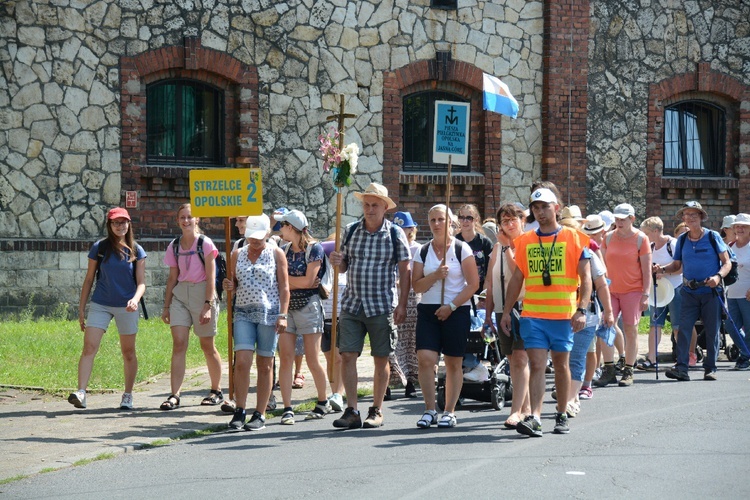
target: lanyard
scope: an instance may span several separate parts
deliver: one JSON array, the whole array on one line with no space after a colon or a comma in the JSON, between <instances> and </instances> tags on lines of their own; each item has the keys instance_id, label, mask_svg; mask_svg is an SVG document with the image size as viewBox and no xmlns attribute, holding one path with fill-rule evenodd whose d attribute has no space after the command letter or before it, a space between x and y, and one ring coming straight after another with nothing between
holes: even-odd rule
<instances>
[{"instance_id":1,"label":"lanyard","mask_svg":"<svg viewBox=\"0 0 750 500\"><path fill-rule=\"evenodd\" d=\"M543 267L542 278L544 286L552 286L550 271L549 270L554 248L559 231L559 229L555 234L547 259L543 263ZM539 243L542 254L544 253L541 237L538 232L537 234Z\"/></svg>"}]
</instances>

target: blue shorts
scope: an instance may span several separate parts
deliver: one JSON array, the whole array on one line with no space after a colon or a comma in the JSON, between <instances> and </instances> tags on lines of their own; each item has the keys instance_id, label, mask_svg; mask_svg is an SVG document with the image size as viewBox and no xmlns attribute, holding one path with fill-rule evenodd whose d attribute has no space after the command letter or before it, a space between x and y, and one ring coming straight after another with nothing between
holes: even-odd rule
<instances>
[{"instance_id":1,"label":"blue shorts","mask_svg":"<svg viewBox=\"0 0 750 500\"><path fill-rule=\"evenodd\" d=\"M670 322L673 330L679 330L679 321L682 302L681 290L681 286L675 289L675 294L673 299L666 307L658 307L654 313L654 318L650 321L650 325L653 326L663 327L666 321L667 311L669 311ZM650 314L650 310L646 312Z\"/></svg>"},{"instance_id":2,"label":"blue shorts","mask_svg":"<svg viewBox=\"0 0 750 500\"><path fill-rule=\"evenodd\" d=\"M234 320L233 338L234 342L233 351L247 350L254 351L260 356L267 357L274 357L277 345L277 335L275 326L269 326L242 320Z\"/></svg>"},{"instance_id":3,"label":"blue shorts","mask_svg":"<svg viewBox=\"0 0 750 500\"><path fill-rule=\"evenodd\" d=\"M520 322L520 331L526 350L531 349L540 349L551 350L557 352L571 352L574 339L570 320L551 320L525 317L521 317Z\"/></svg>"}]
</instances>

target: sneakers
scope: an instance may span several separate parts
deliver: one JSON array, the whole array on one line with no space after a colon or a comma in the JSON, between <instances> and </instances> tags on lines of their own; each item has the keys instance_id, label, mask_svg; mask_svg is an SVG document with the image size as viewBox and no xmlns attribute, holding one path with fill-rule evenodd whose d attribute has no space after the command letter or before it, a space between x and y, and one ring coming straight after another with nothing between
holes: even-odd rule
<instances>
[{"instance_id":1,"label":"sneakers","mask_svg":"<svg viewBox=\"0 0 750 500\"><path fill-rule=\"evenodd\" d=\"M622 373L623 373L621 379L618 384L621 387L632 386L634 382L633 371L633 367L627 365L623 368Z\"/></svg>"},{"instance_id":2,"label":"sneakers","mask_svg":"<svg viewBox=\"0 0 750 500\"><path fill-rule=\"evenodd\" d=\"M133 400L132 393L123 393L121 400L121 402L119 408L123 410L132 410L133 408Z\"/></svg>"},{"instance_id":3,"label":"sneakers","mask_svg":"<svg viewBox=\"0 0 750 500\"><path fill-rule=\"evenodd\" d=\"M433 425L438 423L437 412L434 410L427 410L416 424L418 428L426 429Z\"/></svg>"},{"instance_id":4,"label":"sneakers","mask_svg":"<svg viewBox=\"0 0 750 500\"><path fill-rule=\"evenodd\" d=\"M602 369L601 367L597 367L592 378L593 381L599 380L602 374Z\"/></svg>"},{"instance_id":5,"label":"sneakers","mask_svg":"<svg viewBox=\"0 0 750 500\"><path fill-rule=\"evenodd\" d=\"M341 394L337 393L333 393L328 399L331 406L333 412L340 412L344 410L343 398Z\"/></svg>"},{"instance_id":6,"label":"sneakers","mask_svg":"<svg viewBox=\"0 0 750 500\"><path fill-rule=\"evenodd\" d=\"M709 381L713 381L717 380L717 375L715 370L705 370L703 380Z\"/></svg>"},{"instance_id":7,"label":"sneakers","mask_svg":"<svg viewBox=\"0 0 750 500\"><path fill-rule=\"evenodd\" d=\"M555 418L555 425L552 433L559 434L568 434L570 431L568 424L568 416L564 413L556 413Z\"/></svg>"},{"instance_id":8,"label":"sneakers","mask_svg":"<svg viewBox=\"0 0 750 500\"><path fill-rule=\"evenodd\" d=\"M735 365L734 370L743 371L750 369L750 358L740 356Z\"/></svg>"},{"instance_id":9,"label":"sneakers","mask_svg":"<svg viewBox=\"0 0 750 500\"><path fill-rule=\"evenodd\" d=\"M285 410L281 417L280 425L294 425L295 423L295 416L294 412L290 410Z\"/></svg>"},{"instance_id":10,"label":"sneakers","mask_svg":"<svg viewBox=\"0 0 750 500\"><path fill-rule=\"evenodd\" d=\"M685 371L680 371L675 368L670 369L665 371L666 377L672 379L680 381L690 381L689 374Z\"/></svg>"},{"instance_id":11,"label":"sneakers","mask_svg":"<svg viewBox=\"0 0 750 500\"><path fill-rule=\"evenodd\" d=\"M616 376L616 370L614 364L605 364L602 370L602 373L599 379L593 382L595 386L600 387L604 387L610 383L613 383L617 381Z\"/></svg>"},{"instance_id":12,"label":"sneakers","mask_svg":"<svg viewBox=\"0 0 750 500\"><path fill-rule=\"evenodd\" d=\"M334 420L333 425L335 428L352 429L357 429L362 427L362 423L361 418L359 413L355 411L352 407L347 407L342 417L338 419Z\"/></svg>"},{"instance_id":13,"label":"sneakers","mask_svg":"<svg viewBox=\"0 0 750 500\"><path fill-rule=\"evenodd\" d=\"M249 422L245 423L243 427L245 430L252 431L256 431L261 430L265 428L265 417L261 413L256 410L253 414Z\"/></svg>"},{"instance_id":14,"label":"sneakers","mask_svg":"<svg viewBox=\"0 0 750 500\"><path fill-rule=\"evenodd\" d=\"M622 374L623 370L625 366L625 356L620 356L618 360L615 364L615 368L616 374Z\"/></svg>"},{"instance_id":15,"label":"sneakers","mask_svg":"<svg viewBox=\"0 0 750 500\"><path fill-rule=\"evenodd\" d=\"M521 434L532 437L543 437L541 423L537 421L533 415L528 415L523 421L518 423L516 427L516 431Z\"/></svg>"},{"instance_id":16,"label":"sneakers","mask_svg":"<svg viewBox=\"0 0 750 500\"><path fill-rule=\"evenodd\" d=\"M68 402L73 405L77 408L81 408L85 409L87 407L86 398L86 390L77 390L69 395Z\"/></svg>"},{"instance_id":17,"label":"sneakers","mask_svg":"<svg viewBox=\"0 0 750 500\"><path fill-rule=\"evenodd\" d=\"M690 352L689 355L689 367L692 367L697 365L697 356L695 352Z\"/></svg>"},{"instance_id":18,"label":"sneakers","mask_svg":"<svg viewBox=\"0 0 750 500\"><path fill-rule=\"evenodd\" d=\"M649 359L645 358L637 363L636 367L638 370L647 371L652 371L650 372L656 371L656 367L657 368L656 364Z\"/></svg>"},{"instance_id":19,"label":"sneakers","mask_svg":"<svg viewBox=\"0 0 750 500\"><path fill-rule=\"evenodd\" d=\"M479 363L479 364L469 371L463 375L464 380L472 382L483 382L489 380L489 370L483 363Z\"/></svg>"},{"instance_id":20,"label":"sneakers","mask_svg":"<svg viewBox=\"0 0 750 500\"><path fill-rule=\"evenodd\" d=\"M586 400L592 399L593 397L593 391L591 387L581 387L578 394L579 399Z\"/></svg>"},{"instance_id":21,"label":"sneakers","mask_svg":"<svg viewBox=\"0 0 750 500\"><path fill-rule=\"evenodd\" d=\"M368 415L363 423L362 428L377 428L383 426L383 416L381 411L379 407L372 406L368 410Z\"/></svg>"},{"instance_id":22,"label":"sneakers","mask_svg":"<svg viewBox=\"0 0 750 500\"><path fill-rule=\"evenodd\" d=\"M232 420L228 423L228 428L236 430L242 429L245 423L246 417L246 413L244 408L236 408L233 415Z\"/></svg>"},{"instance_id":23,"label":"sneakers","mask_svg":"<svg viewBox=\"0 0 750 500\"><path fill-rule=\"evenodd\" d=\"M437 427L442 428L451 428L456 426L457 422L455 414L451 413L445 412L441 417L437 424Z\"/></svg>"},{"instance_id":24,"label":"sneakers","mask_svg":"<svg viewBox=\"0 0 750 500\"><path fill-rule=\"evenodd\" d=\"M315 407L311 412L306 415L305 420L321 419L327 414L332 412L332 407L329 401L326 401L326 403L322 405L317 403Z\"/></svg>"}]
</instances>

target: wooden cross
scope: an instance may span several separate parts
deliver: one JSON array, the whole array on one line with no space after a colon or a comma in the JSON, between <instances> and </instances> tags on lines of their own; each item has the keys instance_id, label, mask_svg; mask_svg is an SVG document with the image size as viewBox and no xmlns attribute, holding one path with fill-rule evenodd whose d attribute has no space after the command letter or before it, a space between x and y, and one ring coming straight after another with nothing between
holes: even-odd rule
<instances>
[{"instance_id":1,"label":"wooden cross","mask_svg":"<svg viewBox=\"0 0 750 500\"><path fill-rule=\"evenodd\" d=\"M348 113L345 113L345 108L344 95L340 93L340 106L339 113L334 115L329 116L325 119L328 121L338 120L339 143L338 148L343 150L344 144L344 120L347 118L356 118L356 115Z\"/></svg>"}]
</instances>

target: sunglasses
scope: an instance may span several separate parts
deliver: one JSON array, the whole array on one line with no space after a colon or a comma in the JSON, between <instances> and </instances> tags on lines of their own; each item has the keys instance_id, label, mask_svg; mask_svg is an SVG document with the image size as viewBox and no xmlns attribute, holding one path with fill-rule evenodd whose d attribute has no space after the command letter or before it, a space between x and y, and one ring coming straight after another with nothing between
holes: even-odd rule
<instances>
[{"instance_id":1,"label":"sunglasses","mask_svg":"<svg viewBox=\"0 0 750 500\"><path fill-rule=\"evenodd\" d=\"M281 221L280 224L280 226L290 226L291 224L289 222L285 221Z\"/></svg>"},{"instance_id":2,"label":"sunglasses","mask_svg":"<svg viewBox=\"0 0 750 500\"><path fill-rule=\"evenodd\" d=\"M461 221L467 221L472 222L474 221L474 217L469 215L460 215L456 218Z\"/></svg>"}]
</instances>

